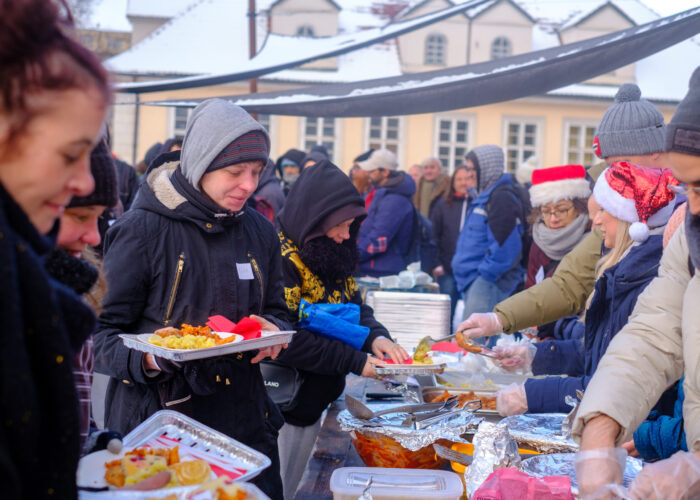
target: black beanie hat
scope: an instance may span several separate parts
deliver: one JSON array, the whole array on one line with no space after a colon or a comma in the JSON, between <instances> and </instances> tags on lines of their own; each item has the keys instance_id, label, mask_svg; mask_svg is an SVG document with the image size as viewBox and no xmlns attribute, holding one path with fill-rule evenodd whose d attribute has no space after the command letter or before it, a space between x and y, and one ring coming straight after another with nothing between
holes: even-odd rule
<instances>
[{"instance_id":1,"label":"black beanie hat","mask_svg":"<svg viewBox=\"0 0 700 500\"><path fill-rule=\"evenodd\" d=\"M81 197L73 197L66 208L99 205L105 206L109 208L118 204L118 187L114 161L110 151L104 140L100 140L90 155L90 163L91 173L95 182L95 190L89 195Z\"/></svg>"},{"instance_id":2,"label":"black beanie hat","mask_svg":"<svg viewBox=\"0 0 700 500\"><path fill-rule=\"evenodd\" d=\"M700 65L693 73L690 79L688 92L684 98L679 104L671 120L667 126L666 135L666 150L696 156L700 156Z\"/></svg>"}]
</instances>

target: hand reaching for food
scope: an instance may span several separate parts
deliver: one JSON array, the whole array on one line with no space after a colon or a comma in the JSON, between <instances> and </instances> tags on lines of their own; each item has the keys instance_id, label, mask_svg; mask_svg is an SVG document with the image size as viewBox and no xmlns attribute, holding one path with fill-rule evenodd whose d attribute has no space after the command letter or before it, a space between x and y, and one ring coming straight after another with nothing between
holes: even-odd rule
<instances>
[{"instance_id":1,"label":"hand reaching for food","mask_svg":"<svg viewBox=\"0 0 700 500\"><path fill-rule=\"evenodd\" d=\"M669 458L655 463L646 465L632 483L629 490L632 499L650 499L655 500L670 499L686 499L697 498L700 494L700 458L692 452L679 451Z\"/></svg>"},{"instance_id":2,"label":"hand reaching for food","mask_svg":"<svg viewBox=\"0 0 700 500\"><path fill-rule=\"evenodd\" d=\"M508 371L522 370L527 371L531 370L533 361L537 351L537 349L534 344L528 344L524 345L496 346L493 350L496 364Z\"/></svg>"},{"instance_id":3,"label":"hand reaching for food","mask_svg":"<svg viewBox=\"0 0 700 500\"><path fill-rule=\"evenodd\" d=\"M497 406L497 410L500 415L504 417L526 413L528 409L527 398L525 388L523 383L513 383L496 392Z\"/></svg>"},{"instance_id":4,"label":"hand reaching for food","mask_svg":"<svg viewBox=\"0 0 700 500\"><path fill-rule=\"evenodd\" d=\"M503 327L496 313L473 313L464 321L460 324L457 330L457 333L461 333L470 338L477 338L499 334L503 332Z\"/></svg>"},{"instance_id":5,"label":"hand reaching for food","mask_svg":"<svg viewBox=\"0 0 700 500\"><path fill-rule=\"evenodd\" d=\"M380 360L384 359L386 356L390 357L393 362L399 364L410 358L408 354L400 345L396 344L389 339L383 336L379 336L374 339L371 345L372 353Z\"/></svg>"},{"instance_id":6,"label":"hand reaching for food","mask_svg":"<svg viewBox=\"0 0 700 500\"><path fill-rule=\"evenodd\" d=\"M378 378L376 370L376 365L381 365L384 363L379 359L368 354L367 359L362 371L361 376L371 378Z\"/></svg>"}]
</instances>

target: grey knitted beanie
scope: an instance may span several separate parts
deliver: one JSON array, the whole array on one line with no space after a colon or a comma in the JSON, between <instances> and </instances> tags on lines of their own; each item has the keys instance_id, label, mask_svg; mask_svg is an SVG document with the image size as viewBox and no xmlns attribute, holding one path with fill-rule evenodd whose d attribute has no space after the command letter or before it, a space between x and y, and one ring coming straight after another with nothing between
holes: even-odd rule
<instances>
[{"instance_id":1,"label":"grey knitted beanie","mask_svg":"<svg viewBox=\"0 0 700 500\"><path fill-rule=\"evenodd\" d=\"M697 67L691 77L688 92L684 98L679 104L672 118L669 123L666 138L666 150L697 156L700 156L700 67Z\"/></svg>"},{"instance_id":2,"label":"grey knitted beanie","mask_svg":"<svg viewBox=\"0 0 700 500\"><path fill-rule=\"evenodd\" d=\"M627 82L621 86L615 96L615 103L606 110L597 129L594 144L596 154L602 158L623 155L641 155L664 151L665 133L664 117L658 109L648 101L641 98L641 92L638 86Z\"/></svg>"}]
</instances>

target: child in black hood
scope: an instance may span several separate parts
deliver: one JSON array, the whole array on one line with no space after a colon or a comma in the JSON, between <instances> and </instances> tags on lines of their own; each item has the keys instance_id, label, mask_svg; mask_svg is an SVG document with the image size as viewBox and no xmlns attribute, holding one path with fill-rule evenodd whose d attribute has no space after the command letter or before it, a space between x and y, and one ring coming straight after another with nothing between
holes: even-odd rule
<instances>
[{"instance_id":1,"label":"child in black hood","mask_svg":"<svg viewBox=\"0 0 700 500\"><path fill-rule=\"evenodd\" d=\"M398 362L408 357L405 351L390 340L388 330L375 319L371 308L363 304L356 281L352 275L357 265L359 255L356 242L360 224L366 216L363 199L347 176L328 160L322 160L309 169L304 169L289 193L286 204L279 218L283 262L285 299L291 315L297 317L300 300L304 299L311 303L353 303L360 306L361 315L360 324L369 328L370 332L361 351L342 342L324 337L298 327L292 343L277 361L297 369L303 378L303 383L294 401L282 408L285 421L278 441L281 459L281 469L286 499L292 496L300 479L320 426L320 417L326 407L343 392L346 375L351 372L363 376L376 377L374 366L386 355Z\"/></svg>"}]
</instances>

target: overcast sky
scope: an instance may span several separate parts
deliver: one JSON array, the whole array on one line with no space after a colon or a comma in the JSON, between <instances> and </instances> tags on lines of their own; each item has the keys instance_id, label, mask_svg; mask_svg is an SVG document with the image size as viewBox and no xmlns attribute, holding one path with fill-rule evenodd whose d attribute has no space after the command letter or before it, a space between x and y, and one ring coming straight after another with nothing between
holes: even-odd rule
<instances>
[{"instance_id":1,"label":"overcast sky","mask_svg":"<svg viewBox=\"0 0 700 500\"><path fill-rule=\"evenodd\" d=\"M668 15L690 9L691 8L700 6L700 0L643 0L644 3L657 12L662 15Z\"/></svg>"}]
</instances>

